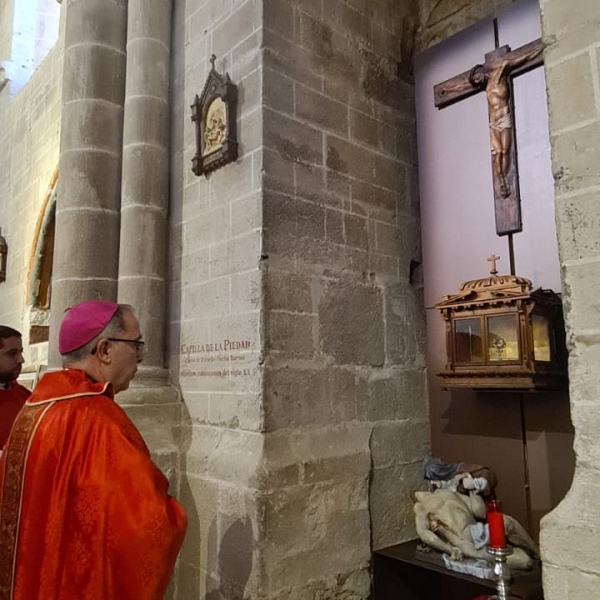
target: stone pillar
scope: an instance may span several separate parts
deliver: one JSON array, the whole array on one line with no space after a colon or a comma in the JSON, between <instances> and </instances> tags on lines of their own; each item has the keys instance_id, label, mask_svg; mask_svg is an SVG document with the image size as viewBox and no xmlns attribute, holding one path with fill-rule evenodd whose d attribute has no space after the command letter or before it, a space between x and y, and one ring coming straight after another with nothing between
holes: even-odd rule
<instances>
[{"instance_id":1,"label":"stone pillar","mask_svg":"<svg viewBox=\"0 0 600 600\"><path fill-rule=\"evenodd\" d=\"M181 422L181 407L179 394L169 381L169 373L164 367L165 324L166 235L169 188L169 98L171 22L172 0L129 0L127 22L127 60L124 111L121 204L121 227L119 261L118 301L134 306L146 344L146 356L130 388L116 398L137 425L152 453L153 458L170 481L170 494L177 495L179 485L179 448L172 434ZM171 598L175 587L175 582L166 597Z\"/></svg>"},{"instance_id":2,"label":"stone pillar","mask_svg":"<svg viewBox=\"0 0 600 600\"><path fill-rule=\"evenodd\" d=\"M414 87L410 74L410 32L417 26L414 5L375 0L356 8L341 0L312 3L271 1L264 13L262 214L263 218L264 426L264 464L268 477L262 478L262 598L347 598L357 600L370 597L370 551L416 537L410 492L422 486L421 466L430 449L425 370L425 321L422 283L411 275L411 263L421 262L419 205L417 185Z\"/></svg>"},{"instance_id":3,"label":"stone pillar","mask_svg":"<svg viewBox=\"0 0 600 600\"><path fill-rule=\"evenodd\" d=\"M181 203L181 256L172 256L175 273L180 262L181 311L173 322L171 363L189 413L189 446L182 459L181 490L190 525L181 555L180 599L259 598L266 600L325 598L365 599L370 595L370 550L415 536L409 492L421 484L421 461L429 453L424 363L424 313L420 281L409 281L410 260L419 260L419 222L415 154L413 86L397 73L402 43L393 30L395 4L382 0L365 4L361 13L342 0L225 3L212 0L187 4L185 84L178 107L203 89L210 53L217 55L217 70L229 72L239 92L240 159L204 178L189 174L194 145L189 115L185 118L183 190Z\"/></svg>"},{"instance_id":4,"label":"stone pillar","mask_svg":"<svg viewBox=\"0 0 600 600\"><path fill-rule=\"evenodd\" d=\"M264 438L261 433L261 303L262 285L260 250L261 246L262 90L262 2L210 2L185 2L185 11L175 12L179 51L185 63L173 77L173 165L180 168L172 184L170 275L175 279L171 298L170 367L182 390L185 409L181 439L185 444L181 462L181 496L188 518L188 529L180 557L179 600L199 600L223 598L263 598L260 592L262 534L260 493ZM240 158L207 176L197 177L191 171L191 160L195 152L195 133L188 109L196 94L201 94L211 67L210 54L217 55L216 70L228 73L238 88L237 126Z\"/></svg>"},{"instance_id":5,"label":"stone pillar","mask_svg":"<svg viewBox=\"0 0 600 600\"><path fill-rule=\"evenodd\" d=\"M121 161L127 0L68 0L65 4L65 36L61 141L57 198L56 231L52 293L52 307L49 363L56 365L59 360L57 349L58 328L65 309L72 304L87 299L116 300L118 271Z\"/></svg>"},{"instance_id":6,"label":"stone pillar","mask_svg":"<svg viewBox=\"0 0 600 600\"><path fill-rule=\"evenodd\" d=\"M600 221L600 178L598 167L600 160L600 106L598 101L599 77L600 3L579 0L566 4L556 0L541 1L546 74L555 192L557 226L564 292L563 300L568 342L571 410L575 434L576 469L571 489L559 506L542 520L540 542L543 561L544 592L546 600L594 600L600 596L600 443L598 433L600 425L600 377L598 366L600 359L600 245L598 241L598 225Z\"/></svg>"},{"instance_id":7,"label":"stone pillar","mask_svg":"<svg viewBox=\"0 0 600 600\"><path fill-rule=\"evenodd\" d=\"M169 187L169 99L171 0L129 0L128 17L127 60L124 116L120 254L119 252L119 301L131 304L135 307L148 346L144 366L162 369L164 365L166 245L166 230Z\"/></svg>"}]
</instances>

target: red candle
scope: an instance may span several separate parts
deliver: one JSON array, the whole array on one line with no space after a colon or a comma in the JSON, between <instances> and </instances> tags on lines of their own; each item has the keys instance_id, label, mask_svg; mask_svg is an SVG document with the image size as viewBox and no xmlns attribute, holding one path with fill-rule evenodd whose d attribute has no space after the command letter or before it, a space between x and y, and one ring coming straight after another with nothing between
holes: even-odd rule
<instances>
[{"instance_id":1,"label":"red candle","mask_svg":"<svg viewBox=\"0 0 600 600\"><path fill-rule=\"evenodd\" d=\"M487 522L489 526L489 536L490 538L489 545L494 548L506 548L506 542L503 515L500 502L494 500L487 503Z\"/></svg>"}]
</instances>

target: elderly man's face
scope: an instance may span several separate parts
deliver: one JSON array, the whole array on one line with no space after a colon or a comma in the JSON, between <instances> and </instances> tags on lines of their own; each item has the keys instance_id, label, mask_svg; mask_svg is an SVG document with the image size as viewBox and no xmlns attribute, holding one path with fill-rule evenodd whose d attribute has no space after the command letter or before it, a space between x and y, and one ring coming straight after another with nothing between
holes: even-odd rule
<instances>
[{"instance_id":1,"label":"elderly man's face","mask_svg":"<svg viewBox=\"0 0 600 600\"><path fill-rule=\"evenodd\" d=\"M0 340L0 383L5 383L17 379L21 371L21 367L24 361L23 357L22 338L17 336Z\"/></svg>"},{"instance_id":2,"label":"elderly man's face","mask_svg":"<svg viewBox=\"0 0 600 600\"><path fill-rule=\"evenodd\" d=\"M128 388L137 370L137 366L143 359L143 346L142 337L138 321L134 315L128 311L123 311L123 319L125 327L124 331L115 336L110 342L111 346L110 350L112 358L108 380L112 383L115 394Z\"/></svg>"}]
</instances>

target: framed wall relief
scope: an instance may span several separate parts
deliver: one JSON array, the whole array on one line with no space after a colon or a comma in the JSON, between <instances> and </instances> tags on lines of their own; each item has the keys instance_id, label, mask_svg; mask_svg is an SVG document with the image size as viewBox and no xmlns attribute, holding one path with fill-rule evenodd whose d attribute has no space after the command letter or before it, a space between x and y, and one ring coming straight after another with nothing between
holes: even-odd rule
<instances>
[{"instance_id":1,"label":"framed wall relief","mask_svg":"<svg viewBox=\"0 0 600 600\"><path fill-rule=\"evenodd\" d=\"M216 57L213 53L210 60L212 67L200 96L196 95L194 102L191 106L192 114L191 118L196 130L196 152L192 160L192 170L198 176L209 173L237 159L238 151L236 123L237 101L237 87L232 83L228 74L222 75L215 70L215 63Z\"/></svg>"}]
</instances>

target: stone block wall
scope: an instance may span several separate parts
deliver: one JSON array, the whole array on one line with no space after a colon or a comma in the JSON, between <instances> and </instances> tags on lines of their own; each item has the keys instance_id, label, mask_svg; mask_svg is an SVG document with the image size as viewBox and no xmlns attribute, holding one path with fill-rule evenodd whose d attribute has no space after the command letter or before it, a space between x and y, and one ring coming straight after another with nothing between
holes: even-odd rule
<instances>
[{"instance_id":1,"label":"stone block wall","mask_svg":"<svg viewBox=\"0 0 600 600\"><path fill-rule=\"evenodd\" d=\"M22 87L27 84L34 72L54 46L59 34L60 14L60 4L55 0L32 0L28 2L22 2L18 0L5 0L0 8L0 68L5 69L5 75L10 79L7 83L10 99L14 98ZM7 100L0 98L0 103Z\"/></svg>"},{"instance_id":2,"label":"stone block wall","mask_svg":"<svg viewBox=\"0 0 600 600\"><path fill-rule=\"evenodd\" d=\"M424 367L424 316L418 265L420 261L418 193L416 185L414 103L409 61L416 14L392 2L347 2L336 0L301 2L279 0L264 3L264 123L263 192L265 324L264 416L266 434L265 459L272 473L269 490L265 492L265 584L263 590L265 598L364 597L368 596L370 550L408 539L414 534L410 491L421 485L421 464L428 451L429 434Z\"/></svg>"},{"instance_id":3,"label":"stone block wall","mask_svg":"<svg viewBox=\"0 0 600 600\"><path fill-rule=\"evenodd\" d=\"M572 487L564 501L542 521L541 545L544 562L544 586L546 600L591 600L597 598L600 581L600 510L598 500L600 486L598 429L600 422L598 363L600 359L600 196L599 192L600 132L600 79L597 71L600 58L600 4L589 0L579 0L566 4L557 0L541 1L545 49L545 65L548 93L553 169L555 180L557 224L562 271L569 358L571 410L575 431L576 471Z\"/></svg>"},{"instance_id":4,"label":"stone block wall","mask_svg":"<svg viewBox=\"0 0 600 600\"><path fill-rule=\"evenodd\" d=\"M499 14L516 1L514 0L455 0L451 2L439 2L435 0L420 0L419 5L419 29L417 39L416 50L423 49L451 36L484 19L492 18Z\"/></svg>"},{"instance_id":5,"label":"stone block wall","mask_svg":"<svg viewBox=\"0 0 600 600\"><path fill-rule=\"evenodd\" d=\"M2 61L10 59L11 52L13 28L14 6L13 2L3 2L0 6L0 61ZM6 102L6 97L1 102Z\"/></svg>"},{"instance_id":6,"label":"stone block wall","mask_svg":"<svg viewBox=\"0 0 600 600\"><path fill-rule=\"evenodd\" d=\"M174 46L185 41L183 68L174 54L173 167L182 174L182 182L172 181L169 352L171 372L182 390L186 413L182 430L181 495L190 516L190 528L180 560L179 598L313 598L317 595L363 598L369 595L371 549L407 539L414 534L409 491L421 485L420 467L429 445L423 350L424 324L419 268L419 217L416 178L413 92L408 55L400 39L415 29L415 14L398 12L394 3L250 1L230 3L200 1L175 4ZM194 177L190 162L196 147L188 106L202 90L213 51L218 72L228 71L239 90L238 126L241 158L207 177Z\"/></svg>"},{"instance_id":7,"label":"stone block wall","mask_svg":"<svg viewBox=\"0 0 600 600\"><path fill-rule=\"evenodd\" d=\"M169 360L171 373L182 392L184 404L163 406L131 402L129 409L176 488L179 483L190 521L175 593L180 600L246 597L267 599L362 598L369 596L369 550L413 537L413 522L407 492L420 484L420 463L429 448L423 351L424 325L419 269L419 220L410 60L415 35L420 48L508 4L506 0L464 1L446 15L441 4L423 20L428 3L398 5L390 0L178 0L174 3L170 290ZM597 439L598 285L598 124L600 117L598 58L600 10L593 0L542 0L542 7L559 237L570 353L571 393L578 465L573 488L561 506L544 520L541 536L547 599L595 599L598 582L597 505L599 445ZM8 280L0 285L0 322L28 330L26 295L35 223L58 160L63 53L60 40L27 85L12 99L0 91L0 114L9 151L0 156L0 226L9 246ZM239 88L240 159L208 177L196 178L190 170L195 138L187 107L204 84L212 51L217 55L217 70L228 71ZM3 48L7 24L2 18L0 44ZM174 471L181 450L181 472Z\"/></svg>"},{"instance_id":8,"label":"stone block wall","mask_svg":"<svg viewBox=\"0 0 600 600\"><path fill-rule=\"evenodd\" d=\"M34 251L36 224L55 170L58 164L61 100L62 64L62 46L58 42L28 83L15 97L9 98L9 86L0 91L0 121L3 125L3 147L8 150L0 153L0 227L9 247L7 275L7 280L0 284L0 323L10 325L22 331L27 347L30 318L30 308L27 303L31 258ZM28 348L25 356L26 365L45 363L47 354L46 344L38 344L32 351Z\"/></svg>"},{"instance_id":9,"label":"stone block wall","mask_svg":"<svg viewBox=\"0 0 600 600\"><path fill-rule=\"evenodd\" d=\"M230 2L194 0L174 3L172 105L172 173L170 228L169 364L174 382L181 388L185 412L180 437L182 451L181 478L181 497L189 517L188 533L180 556L179 599L257 597L259 567L256 541L261 536L258 512L258 471L262 456L261 413L261 212L260 171L262 167L261 136L261 2L252 0ZM191 160L195 152L195 135L189 108L196 94L200 95L211 67L209 59L213 52L217 57L215 68L221 73L228 72L238 89L239 160L207 176L198 177L191 171Z\"/></svg>"}]
</instances>

